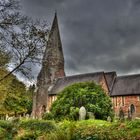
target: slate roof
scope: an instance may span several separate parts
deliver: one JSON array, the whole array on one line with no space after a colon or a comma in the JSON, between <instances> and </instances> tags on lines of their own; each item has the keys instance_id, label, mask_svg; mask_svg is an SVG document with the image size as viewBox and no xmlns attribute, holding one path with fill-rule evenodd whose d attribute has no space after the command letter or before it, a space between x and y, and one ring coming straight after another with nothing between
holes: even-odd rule
<instances>
[{"instance_id":1,"label":"slate roof","mask_svg":"<svg viewBox=\"0 0 140 140\"><path fill-rule=\"evenodd\" d=\"M66 87L72 84L80 82L94 81L96 84L100 84L99 83L101 79L104 75L104 72L98 72L94 73L89 73L77 75L69 76L60 78L59 77L49 91L49 95L54 95L61 91Z\"/></svg>"},{"instance_id":2,"label":"slate roof","mask_svg":"<svg viewBox=\"0 0 140 140\"><path fill-rule=\"evenodd\" d=\"M120 76L115 79L114 84L112 90L110 94L110 96L119 96L134 95L140 95L140 74L134 74L136 75L132 75Z\"/></svg>"},{"instance_id":3,"label":"slate roof","mask_svg":"<svg viewBox=\"0 0 140 140\"><path fill-rule=\"evenodd\" d=\"M109 88L109 90L111 90L113 83L117 75L115 71L111 71L113 72L106 72L105 75L106 81Z\"/></svg>"}]
</instances>

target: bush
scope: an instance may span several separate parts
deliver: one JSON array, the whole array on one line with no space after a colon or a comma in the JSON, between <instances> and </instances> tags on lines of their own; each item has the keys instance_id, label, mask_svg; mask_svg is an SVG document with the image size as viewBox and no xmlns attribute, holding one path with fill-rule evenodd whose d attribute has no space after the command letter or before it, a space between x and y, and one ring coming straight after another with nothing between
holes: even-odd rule
<instances>
[{"instance_id":1,"label":"bush","mask_svg":"<svg viewBox=\"0 0 140 140\"><path fill-rule=\"evenodd\" d=\"M85 82L83 83L77 83L65 88L63 91L58 94L58 98L57 99L52 105L51 110L52 115L53 113L54 118L59 120L68 119L77 120L78 118L78 108L81 108L79 107L84 106L88 112L93 112L95 116L96 119L102 119L106 120L108 116L112 117L113 119L113 114L112 103L110 97L106 95L106 94L101 87L101 86L94 84L96 83L90 82Z\"/></svg>"},{"instance_id":2,"label":"bush","mask_svg":"<svg viewBox=\"0 0 140 140\"><path fill-rule=\"evenodd\" d=\"M140 120L136 120L129 122L118 122L112 123L102 120L89 120L75 121L71 121L65 120L61 122L57 122L54 126L54 122L38 120L22 120L21 122L17 122L17 124L16 124L12 122L0 121L0 139L3 140L36 140L42 139L53 140L139 140L140 138ZM15 136L14 129L18 130L18 132Z\"/></svg>"},{"instance_id":3,"label":"bush","mask_svg":"<svg viewBox=\"0 0 140 140\"><path fill-rule=\"evenodd\" d=\"M22 136L21 136L15 139L18 140L36 140L38 137L39 136L35 133L29 132L31 133L27 133Z\"/></svg>"},{"instance_id":4,"label":"bush","mask_svg":"<svg viewBox=\"0 0 140 140\"><path fill-rule=\"evenodd\" d=\"M53 122L41 120L23 120L22 122L21 120L20 127L27 130L35 131L44 132L48 132L54 130L55 130L56 127L55 126Z\"/></svg>"},{"instance_id":5,"label":"bush","mask_svg":"<svg viewBox=\"0 0 140 140\"><path fill-rule=\"evenodd\" d=\"M140 139L140 127L139 125L140 121L135 121L122 123L116 122L118 123L112 123L100 121L89 121L87 124L87 121L80 121L82 122L78 122L78 124L74 132L73 139L78 140L124 140L122 139L131 140L135 140Z\"/></svg>"},{"instance_id":6,"label":"bush","mask_svg":"<svg viewBox=\"0 0 140 140\"><path fill-rule=\"evenodd\" d=\"M11 130L12 128L12 123L7 121L1 120L0 121L0 127L6 129L7 130Z\"/></svg>"},{"instance_id":7,"label":"bush","mask_svg":"<svg viewBox=\"0 0 140 140\"><path fill-rule=\"evenodd\" d=\"M53 114L50 112L48 113L43 114L42 119L47 120L53 120L54 118Z\"/></svg>"},{"instance_id":8,"label":"bush","mask_svg":"<svg viewBox=\"0 0 140 140\"><path fill-rule=\"evenodd\" d=\"M131 129L135 128L139 128L140 130L140 120L134 120L132 121L128 121L127 123L127 127Z\"/></svg>"},{"instance_id":9,"label":"bush","mask_svg":"<svg viewBox=\"0 0 140 140\"><path fill-rule=\"evenodd\" d=\"M9 139L7 140L12 139L12 136L13 138L16 133L17 135L17 131L16 124L11 123L11 122L0 120L0 139L4 139L2 138L7 139Z\"/></svg>"}]
</instances>

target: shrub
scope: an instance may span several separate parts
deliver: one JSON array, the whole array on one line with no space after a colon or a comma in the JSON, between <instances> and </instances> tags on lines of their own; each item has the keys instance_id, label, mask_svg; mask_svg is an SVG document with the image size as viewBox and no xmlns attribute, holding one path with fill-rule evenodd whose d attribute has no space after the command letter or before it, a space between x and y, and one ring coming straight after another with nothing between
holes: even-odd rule
<instances>
[{"instance_id":1,"label":"shrub","mask_svg":"<svg viewBox=\"0 0 140 140\"><path fill-rule=\"evenodd\" d=\"M112 123L100 121L89 121L87 124L87 121L80 121L77 126L74 132L73 139L78 140L124 140L122 139L131 140L136 140L140 138L140 127L139 125L140 121L136 121L121 123L122 122Z\"/></svg>"},{"instance_id":2,"label":"shrub","mask_svg":"<svg viewBox=\"0 0 140 140\"><path fill-rule=\"evenodd\" d=\"M12 123L8 121L0 120L0 127L6 129L7 130L11 130L12 128Z\"/></svg>"},{"instance_id":3,"label":"shrub","mask_svg":"<svg viewBox=\"0 0 140 140\"><path fill-rule=\"evenodd\" d=\"M20 127L27 130L35 131L44 132L48 132L54 130L55 130L56 127L55 126L53 122L41 120L23 120L22 122L21 120Z\"/></svg>"},{"instance_id":4,"label":"shrub","mask_svg":"<svg viewBox=\"0 0 140 140\"><path fill-rule=\"evenodd\" d=\"M58 97L56 101L52 104L51 111L55 119L63 120L64 119L70 119L77 120L78 118L78 108L81 108L79 107L84 106L88 112L93 112L95 116L95 118L99 119L103 119L105 120L109 116L113 118L113 114L112 103L110 97L106 95L106 94L102 88L101 87L101 86L94 84L96 83L90 82L85 82L83 83L77 83L65 88L63 91L58 94Z\"/></svg>"},{"instance_id":5,"label":"shrub","mask_svg":"<svg viewBox=\"0 0 140 140\"><path fill-rule=\"evenodd\" d=\"M11 137L15 137L13 136L18 133L17 132L16 124L10 123L12 122L0 120L0 139L5 138L3 139L8 139L8 140L13 138Z\"/></svg>"},{"instance_id":6,"label":"shrub","mask_svg":"<svg viewBox=\"0 0 140 140\"><path fill-rule=\"evenodd\" d=\"M54 118L53 114L50 112L48 113L43 114L42 119L47 120L53 120Z\"/></svg>"},{"instance_id":7,"label":"shrub","mask_svg":"<svg viewBox=\"0 0 140 140\"><path fill-rule=\"evenodd\" d=\"M28 132L30 133L25 133L25 134L21 136L16 138L16 140L35 140L39 137L38 136L36 133Z\"/></svg>"},{"instance_id":8,"label":"shrub","mask_svg":"<svg viewBox=\"0 0 140 140\"><path fill-rule=\"evenodd\" d=\"M132 121L128 121L127 123L127 127L132 129L135 128L139 128L140 130L140 120L134 120Z\"/></svg>"}]
</instances>

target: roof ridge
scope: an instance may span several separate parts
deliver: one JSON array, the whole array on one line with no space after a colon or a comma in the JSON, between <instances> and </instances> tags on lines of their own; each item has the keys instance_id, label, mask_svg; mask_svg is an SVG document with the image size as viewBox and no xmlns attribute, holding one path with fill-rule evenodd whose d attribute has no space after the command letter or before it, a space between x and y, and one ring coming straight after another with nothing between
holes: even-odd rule
<instances>
[{"instance_id":1,"label":"roof ridge","mask_svg":"<svg viewBox=\"0 0 140 140\"><path fill-rule=\"evenodd\" d=\"M98 72L88 73L84 73L72 75L69 76L59 77L58 80L60 79L67 78L75 77L78 76L76 77L81 76L94 74L104 74L104 71L100 71L102 72Z\"/></svg>"},{"instance_id":2,"label":"roof ridge","mask_svg":"<svg viewBox=\"0 0 140 140\"><path fill-rule=\"evenodd\" d=\"M104 72L105 74L116 73L116 71L111 71L109 72Z\"/></svg>"},{"instance_id":3,"label":"roof ridge","mask_svg":"<svg viewBox=\"0 0 140 140\"><path fill-rule=\"evenodd\" d=\"M115 78L123 78L136 76L140 76L140 72L139 74L131 74L118 76Z\"/></svg>"}]
</instances>

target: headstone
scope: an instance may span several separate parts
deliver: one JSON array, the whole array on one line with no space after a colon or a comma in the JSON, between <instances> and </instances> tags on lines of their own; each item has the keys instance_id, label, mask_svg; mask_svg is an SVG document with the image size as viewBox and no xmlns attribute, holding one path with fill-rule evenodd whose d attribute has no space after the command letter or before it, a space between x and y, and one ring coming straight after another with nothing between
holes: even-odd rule
<instances>
[{"instance_id":1,"label":"headstone","mask_svg":"<svg viewBox=\"0 0 140 140\"><path fill-rule=\"evenodd\" d=\"M5 118L7 121L9 117L7 113Z\"/></svg>"},{"instance_id":2,"label":"headstone","mask_svg":"<svg viewBox=\"0 0 140 140\"><path fill-rule=\"evenodd\" d=\"M111 122L112 120L110 116L108 116L107 119L108 122Z\"/></svg>"},{"instance_id":3,"label":"headstone","mask_svg":"<svg viewBox=\"0 0 140 140\"><path fill-rule=\"evenodd\" d=\"M88 117L89 119L93 119L94 121L95 117L93 112L87 112Z\"/></svg>"},{"instance_id":4,"label":"headstone","mask_svg":"<svg viewBox=\"0 0 140 140\"><path fill-rule=\"evenodd\" d=\"M119 114L119 120L122 121L124 120L124 112L122 108L123 107L120 107Z\"/></svg>"},{"instance_id":5,"label":"headstone","mask_svg":"<svg viewBox=\"0 0 140 140\"><path fill-rule=\"evenodd\" d=\"M14 117L12 116L8 118L8 121L13 121Z\"/></svg>"},{"instance_id":6,"label":"headstone","mask_svg":"<svg viewBox=\"0 0 140 140\"><path fill-rule=\"evenodd\" d=\"M86 116L86 111L85 107L82 106L79 110L79 120L85 120Z\"/></svg>"},{"instance_id":7,"label":"headstone","mask_svg":"<svg viewBox=\"0 0 140 140\"><path fill-rule=\"evenodd\" d=\"M128 109L128 120L132 120L132 115L130 110L130 106Z\"/></svg>"},{"instance_id":8,"label":"headstone","mask_svg":"<svg viewBox=\"0 0 140 140\"><path fill-rule=\"evenodd\" d=\"M30 115L28 114L26 114L26 119L29 119L30 117Z\"/></svg>"}]
</instances>

